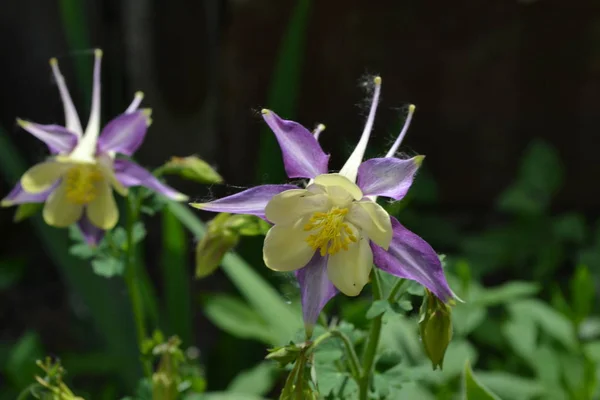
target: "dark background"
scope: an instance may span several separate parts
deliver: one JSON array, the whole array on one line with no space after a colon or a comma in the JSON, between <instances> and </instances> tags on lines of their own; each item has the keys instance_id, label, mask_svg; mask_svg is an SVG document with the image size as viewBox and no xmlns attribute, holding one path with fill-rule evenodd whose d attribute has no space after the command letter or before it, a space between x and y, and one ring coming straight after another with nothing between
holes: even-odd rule
<instances>
[{"instance_id":1,"label":"dark background","mask_svg":"<svg viewBox=\"0 0 600 400\"><path fill-rule=\"evenodd\" d=\"M266 106L309 127L323 122L328 126L320 139L326 151L332 153L332 167L338 169L361 133L368 107L368 98L361 84L375 73L383 77L382 98L374 130L372 153L379 154L399 130L408 103L417 104L416 116L402 148L408 154L426 154L425 173L437 182L436 214L461 221L466 227L482 227L502 218L493 208L498 195L515 179L522 156L533 138L541 138L556 149L565 169L564 183L553 204L553 211L578 210L589 220L598 216L600 164L597 160L600 124L600 5L592 1L515 0L423 1L314 1L310 9L303 51L289 72L300 69L299 91L281 107L269 103L269 91L280 48L296 2L284 0L124 0L75 2L86 18L78 21L80 34L66 33L64 22L70 18L62 1L40 0L3 0L0 6L0 124L30 163L38 162L47 155L44 146L14 125L16 116L42 123L62 123L62 107L47 61L57 56L83 121L87 119L89 89L77 85L76 63L92 64L91 48L103 48L103 117L105 121L122 112L138 90L145 91L144 105L152 107L154 123L136 158L143 165L155 168L171 157L198 154L215 166L229 184L247 186L260 181L277 181L281 174L258 169L260 156L278 158L279 154L259 155L262 122L258 110ZM14 209L1 209L0 214L2 259L18 259L28 267L19 285L0 293L0 339L9 344L27 328L40 332L45 348L52 354L87 346L74 339L72 300L61 277L44 252L28 223L12 224ZM173 180L175 187L196 198L232 191L226 187L207 188L194 183ZM196 345L205 350L218 334L199 314L196 319ZM151 274L157 267L153 245L159 240L150 223L146 260ZM219 274L209 283L194 283L194 291L229 286ZM0 193L7 194L15 181L1 181ZM494 275L492 281L504 280L507 276Z\"/></svg>"}]
</instances>

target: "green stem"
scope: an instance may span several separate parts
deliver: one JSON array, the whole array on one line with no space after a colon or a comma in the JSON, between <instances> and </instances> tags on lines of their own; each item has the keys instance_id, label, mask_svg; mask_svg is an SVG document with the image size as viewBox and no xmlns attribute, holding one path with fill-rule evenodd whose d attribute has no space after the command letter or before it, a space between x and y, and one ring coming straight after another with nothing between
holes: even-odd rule
<instances>
[{"instance_id":1,"label":"green stem","mask_svg":"<svg viewBox=\"0 0 600 400\"><path fill-rule=\"evenodd\" d=\"M400 278L394 285L391 290L389 294L388 299L390 302L395 302L397 299L400 292L403 287L408 281L405 279Z\"/></svg>"},{"instance_id":2,"label":"green stem","mask_svg":"<svg viewBox=\"0 0 600 400\"><path fill-rule=\"evenodd\" d=\"M133 237L133 232L134 226L139 214L139 209L137 201L131 193L127 199L127 211L126 233L127 241L125 273L125 281L127 286L132 308L136 329L139 349L141 355L142 346L146 338L146 333L144 313L141 292L137 276L135 256L135 245ZM143 367L146 377L150 377L152 372L148 361L143 361Z\"/></svg>"},{"instance_id":3,"label":"green stem","mask_svg":"<svg viewBox=\"0 0 600 400\"><path fill-rule=\"evenodd\" d=\"M353 345L349 337L342 332L336 329L333 329L327 332L326 332L318 337L310 344L309 349L310 351L314 351L322 342L332 337L336 337L340 339L344 345L347 354L351 372L352 375L358 384L361 374L361 368L359 360Z\"/></svg>"},{"instance_id":4,"label":"green stem","mask_svg":"<svg viewBox=\"0 0 600 400\"><path fill-rule=\"evenodd\" d=\"M362 372L359 360L353 345L349 337L342 332L337 330L331 331L332 335L338 337L343 343L345 347L349 362L351 373L354 378L358 382L362 373Z\"/></svg>"},{"instance_id":5,"label":"green stem","mask_svg":"<svg viewBox=\"0 0 600 400\"><path fill-rule=\"evenodd\" d=\"M371 381L371 377L373 372L375 359L381 331L383 313L373 319L368 339L363 354L363 365L362 372L359 383L359 400L368 400L369 385ZM372 289L374 301L379 300L382 298L380 277L379 276L376 269L373 269L372 274Z\"/></svg>"}]
</instances>

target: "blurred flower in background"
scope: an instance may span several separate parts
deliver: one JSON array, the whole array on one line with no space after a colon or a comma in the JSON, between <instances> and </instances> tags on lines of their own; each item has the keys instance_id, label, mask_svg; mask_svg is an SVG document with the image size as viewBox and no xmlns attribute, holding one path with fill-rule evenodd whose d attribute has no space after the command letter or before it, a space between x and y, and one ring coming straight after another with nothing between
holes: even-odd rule
<instances>
[{"instance_id":1,"label":"blurred flower in background","mask_svg":"<svg viewBox=\"0 0 600 400\"><path fill-rule=\"evenodd\" d=\"M151 110L138 108L144 96L139 91L124 113L112 120L100 131L101 50L97 49L95 53L91 110L87 127L84 131L56 59L50 59L52 71L58 86L65 112L65 126L53 125L43 125L18 119L18 124L47 145L52 155L49 159L30 168L7 196L2 201L1 205L5 207L19 204L34 203L44 203L43 214L44 221L51 226L64 227L77 223L88 243L95 246L102 237L104 231L112 229L118 221L119 213L113 194L113 190L126 197L129 186L144 186L177 201L187 200L187 196L162 183L148 171L129 159L117 158L117 154L130 157L139 148L151 123Z\"/></svg>"}]
</instances>

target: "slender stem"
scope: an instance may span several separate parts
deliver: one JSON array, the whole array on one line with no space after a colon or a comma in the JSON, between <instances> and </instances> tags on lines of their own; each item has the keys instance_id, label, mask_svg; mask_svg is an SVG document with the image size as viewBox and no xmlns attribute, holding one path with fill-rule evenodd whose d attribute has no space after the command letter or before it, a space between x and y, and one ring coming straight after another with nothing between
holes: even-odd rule
<instances>
[{"instance_id":1,"label":"slender stem","mask_svg":"<svg viewBox=\"0 0 600 400\"><path fill-rule=\"evenodd\" d=\"M332 330L324 333L318 337L313 341L310 343L309 348L310 350L314 350L317 347L324 341L333 336Z\"/></svg>"},{"instance_id":2,"label":"slender stem","mask_svg":"<svg viewBox=\"0 0 600 400\"><path fill-rule=\"evenodd\" d=\"M359 400L367 400L371 378L373 372L375 359L381 331L383 314L373 318L369 336L363 353L363 365L362 372L359 384ZM382 298L380 278L376 269L373 269L372 274L372 289L374 301L379 300Z\"/></svg>"},{"instance_id":3,"label":"slender stem","mask_svg":"<svg viewBox=\"0 0 600 400\"><path fill-rule=\"evenodd\" d=\"M330 332L342 341L345 347L351 371L352 376L357 380L357 384L362 372L359 360L353 345L349 337L342 332L338 330L334 330Z\"/></svg>"},{"instance_id":4,"label":"slender stem","mask_svg":"<svg viewBox=\"0 0 600 400\"><path fill-rule=\"evenodd\" d=\"M352 376L358 381L361 375L361 368L359 360L353 345L349 337L342 332L336 329L333 329L329 331L324 333L315 339L310 345L310 350L313 351L324 341L332 337L336 337L340 339L344 345L348 358L350 366Z\"/></svg>"},{"instance_id":5,"label":"slender stem","mask_svg":"<svg viewBox=\"0 0 600 400\"><path fill-rule=\"evenodd\" d=\"M406 279L400 278L394 285L391 290L389 294L388 299L390 302L395 302L397 299L398 295L403 287L408 281Z\"/></svg>"},{"instance_id":6,"label":"slender stem","mask_svg":"<svg viewBox=\"0 0 600 400\"><path fill-rule=\"evenodd\" d=\"M138 346L141 352L142 346L146 336L145 320L142 300L139 282L137 275L135 257L135 247L133 235L134 226L139 214L139 209L137 200L130 194L127 203L127 211L126 234L127 240L125 274L125 280L128 290L135 322L138 342ZM149 362L145 361L143 365L144 372L146 376L150 377L151 373L151 368Z\"/></svg>"}]
</instances>

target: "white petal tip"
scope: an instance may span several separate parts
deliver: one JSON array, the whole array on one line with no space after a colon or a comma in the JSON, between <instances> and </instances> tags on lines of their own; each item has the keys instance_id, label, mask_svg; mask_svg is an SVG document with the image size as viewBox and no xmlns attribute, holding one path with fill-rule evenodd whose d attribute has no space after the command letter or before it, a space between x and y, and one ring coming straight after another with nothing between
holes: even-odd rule
<instances>
[{"instance_id":1,"label":"white petal tip","mask_svg":"<svg viewBox=\"0 0 600 400\"><path fill-rule=\"evenodd\" d=\"M414 162L417 166L421 166L422 163L425 157L425 155L419 155L414 157Z\"/></svg>"},{"instance_id":2,"label":"white petal tip","mask_svg":"<svg viewBox=\"0 0 600 400\"><path fill-rule=\"evenodd\" d=\"M54 57L49 60L50 67L51 66L53 67L58 65L58 61L57 58Z\"/></svg>"},{"instance_id":3,"label":"white petal tip","mask_svg":"<svg viewBox=\"0 0 600 400\"><path fill-rule=\"evenodd\" d=\"M317 127L318 130L322 132L323 131L327 128L326 127L324 124L319 124Z\"/></svg>"},{"instance_id":4,"label":"white petal tip","mask_svg":"<svg viewBox=\"0 0 600 400\"><path fill-rule=\"evenodd\" d=\"M140 91L136 91L134 95L137 98L143 99L144 97L144 92Z\"/></svg>"},{"instance_id":5,"label":"white petal tip","mask_svg":"<svg viewBox=\"0 0 600 400\"><path fill-rule=\"evenodd\" d=\"M202 210L203 210L206 204L207 203L188 203L188 205L194 208L196 208Z\"/></svg>"},{"instance_id":6,"label":"white petal tip","mask_svg":"<svg viewBox=\"0 0 600 400\"><path fill-rule=\"evenodd\" d=\"M382 83L382 78L380 76L376 76L373 80L374 84L377 85L381 85Z\"/></svg>"},{"instance_id":7,"label":"white petal tip","mask_svg":"<svg viewBox=\"0 0 600 400\"><path fill-rule=\"evenodd\" d=\"M100 49L95 49L94 54L96 58L101 58L103 55L103 51Z\"/></svg>"},{"instance_id":8,"label":"white petal tip","mask_svg":"<svg viewBox=\"0 0 600 400\"><path fill-rule=\"evenodd\" d=\"M8 200L4 200L0 201L0 207L9 207L13 205L14 203L12 201Z\"/></svg>"},{"instance_id":9,"label":"white petal tip","mask_svg":"<svg viewBox=\"0 0 600 400\"><path fill-rule=\"evenodd\" d=\"M266 115L270 114L272 112L268 109L262 109L261 112L261 114Z\"/></svg>"},{"instance_id":10,"label":"white petal tip","mask_svg":"<svg viewBox=\"0 0 600 400\"><path fill-rule=\"evenodd\" d=\"M19 118L17 118L16 121L19 126L23 128L24 128L30 125L30 123L26 121Z\"/></svg>"},{"instance_id":11,"label":"white petal tip","mask_svg":"<svg viewBox=\"0 0 600 400\"><path fill-rule=\"evenodd\" d=\"M417 107L413 104L410 104L408 109L409 111L409 113L414 113L416 108Z\"/></svg>"},{"instance_id":12,"label":"white petal tip","mask_svg":"<svg viewBox=\"0 0 600 400\"><path fill-rule=\"evenodd\" d=\"M187 195L180 193L178 193L172 197L173 199L174 200L180 202L184 202L190 199L189 198ZM190 204L192 204L191 202Z\"/></svg>"},{"instance_id":13,"label":"white petal tip","mask_svg":"<svg viewBox=\"0 0 600 400\"><path fill-rule=\"evenodd\" d=\"M453 292L452 293L452 300L457 301L457 302L465 304L466 302L459 297Z\"/></svg>"}]
</instances>

